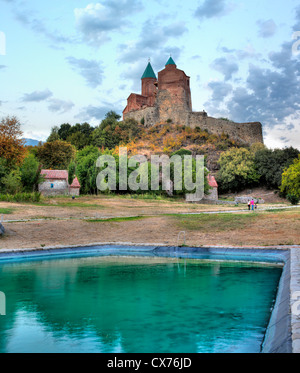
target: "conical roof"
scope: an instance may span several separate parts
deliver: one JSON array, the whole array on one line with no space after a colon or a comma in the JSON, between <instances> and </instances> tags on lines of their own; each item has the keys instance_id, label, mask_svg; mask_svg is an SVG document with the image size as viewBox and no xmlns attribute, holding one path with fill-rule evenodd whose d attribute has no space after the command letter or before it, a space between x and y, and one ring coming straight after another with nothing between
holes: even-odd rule
<instances>
[{"instance_id":1,"label":"conical roof","mask_svg":"<svg viewBox=\"0 0 300 373\"><path fill-rule=\"evenodd\" d=\"M147 66L141 79L148 78L152 78L157 79L150 62L149 62Z\"/></svg>"},{"instance_id":2,"label":"conical roof","mask_svg":"<svg viewBox=\"0 0 300 373\"><path fill-rule=\"evenodd\" d=\"M170 65L175 65L176 66L175 62L174 61L171 56L170 57L167 62L165 66Z\"/></svg>"}]
</instances>

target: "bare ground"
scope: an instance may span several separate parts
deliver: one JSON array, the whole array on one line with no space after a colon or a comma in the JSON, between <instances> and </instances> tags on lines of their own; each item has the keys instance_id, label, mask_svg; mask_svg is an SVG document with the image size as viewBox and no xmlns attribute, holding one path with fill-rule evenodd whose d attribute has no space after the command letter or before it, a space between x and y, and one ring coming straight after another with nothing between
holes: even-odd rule
<instances>
[{"instance_id":1,"label":"bare ground","mask_svg":"<svg viewBox=\"0 0 300 373\"><path fill-rule=\"evenodd\" d=\"M255 213L256 217L242 226L233 224L229 229L225 229L211 225L209 221L204 224L200 219L198 227L197 216L193 215L193 226L189 227L189 220L183 226L181 218L177 215L165 215L172 214L211 211L234 211L234 214L250 214L242 211L247 206L224 206L192 204L187 204L183 201L172 202L168 200L143 200L115 197L111 198L103 197L80 197L73 201L68 197L45 200L45 204L37 205L8 203L0 202L0 209L11 208L13 213L3 215L6 235L0 239L0 249L15 249L63 245L80 245L105 242L123 242L176 245L179 231L186 230L186 244L192 246L210 245L217 246L264 246L300 244L300 208L286 211L266 212L259 210ZM114 221L88 222L86 218L99 218L120 217L124 216L142 216L146 218L129 221ZM275 204L276 207L283 205Z\"/></svg>"}]
</instances>

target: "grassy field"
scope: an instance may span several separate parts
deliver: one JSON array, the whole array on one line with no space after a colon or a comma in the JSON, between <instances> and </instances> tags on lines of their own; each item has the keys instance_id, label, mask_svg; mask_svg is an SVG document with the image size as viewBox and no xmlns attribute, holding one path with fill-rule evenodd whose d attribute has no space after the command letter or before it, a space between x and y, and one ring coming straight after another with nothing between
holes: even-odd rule
<instances>
[{"instance_id":1,"label":"grassy field","mask_svg":"<svg viewBox=\"0 0 300 373\"><path fill-rule=\"evenodd\" d=\"M238 229L242 229L252 224L252 222L256 221L261 218L261 214L243 214L225 213L220 214L211 214L189 215L170 215L170 217L174 219L179 228L191 231L198 230L196 231L212 232L233 231Z\"/></svg>"},{"instance_id":2,"label":"grassy field","mask_svg":"<svg viewBox=\"0 0 300 373\"><path fill-rule=\"evenodd\" d=\"M187 204L183 199L161 199L146 197L132 198L127 195L120 197L104 195L100 196L83 196L74 200L69 197L47 198L38 203L22 203L0 202L0 214L3 214L4 224L7 234L0 239L0 248L15 248L38 247L61 245L80 245L105 242L130 242L138 244L152 244L177 245L179 231L186 231L186 245L193 246L213 245L218 246L265 246L300 245L300 206L293 208L288 204L271 204L259 205L257 210L253 212L248 210L246 205L233 206L228 205Z\"/></svg>"},{"instance_id":3,"label":"grassy field","mask_svg":"<svg viewBox=\"0 0 300 373\"><path fill-rule=\"evenodd\" d=\"M0 215L3 214L12 214L14 210L13 208L0 208Z\"/></svg>"}]
</instances>

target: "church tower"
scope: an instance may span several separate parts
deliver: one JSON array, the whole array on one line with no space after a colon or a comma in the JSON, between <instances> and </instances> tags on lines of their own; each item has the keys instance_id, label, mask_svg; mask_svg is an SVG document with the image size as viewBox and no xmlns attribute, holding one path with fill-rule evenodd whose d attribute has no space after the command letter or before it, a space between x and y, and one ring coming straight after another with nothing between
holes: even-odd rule
<instances>
[{"instance_id":1,"label":"church tower","mask_svg":"<svg viewBox=\"0 0 300 373\"><path fill-rule=\"evenodd\" d=\"M142 84L141 95L147 97L148 104L149 106L153 106L155 101L155 97L157 89L157 79L153 69L151 65L150 60L141 78Z\"/></svg>"},{"instance_id":2,"label":"church tower","mask_svg":"<svg viewBox=\"0 0 300 373\"><path fill-rule=\"evenodd\" d=\"M181 106L185 106L187 110L192 110L192 104L190 86L190 77L186 75L184 71L178 69L172 57L170 57L167 62L164 69L158 73L158 91L166 90L170 93L173 98L173 102L175 106L179 105Z\"/></svg>"}]
</instances>

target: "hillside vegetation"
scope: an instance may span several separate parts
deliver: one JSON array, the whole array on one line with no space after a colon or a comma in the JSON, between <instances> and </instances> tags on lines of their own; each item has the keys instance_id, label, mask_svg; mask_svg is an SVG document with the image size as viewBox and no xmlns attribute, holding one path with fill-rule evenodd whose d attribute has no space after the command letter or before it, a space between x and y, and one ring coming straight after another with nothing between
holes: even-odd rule
<instances>
[{"instance_id":1,"label":"hillside vegetation","mask_svg":"<svg viewBox=\"0 0 300 373\"><path fill-rule=\"evenodd\" d=\"M14 195L21 192L33 192L37 190L38 185L41 180L40 173L41 168L52 169L68 169L70 181L77 176L81 185L81 193L88 194L98 194L96 180L99 170L95 164L100 155L107 154L113 155L118 165L120 147L127 147L128 156L139 154L144 155L150 160L150 155L157 155L188 154L205 156L205 163L209 171L215 176L219 186L219 193L238 192L246 188L263 187L278 191L282 197L287 197L291 203L297 204L300 198L299 150L291 147L282 149L269 149L260 143L249 145L232 139L225 133L217 135L199 127L193 128L176 124L170 120L160 123L148 128L132 119L121 120L120 116L113 111L109 111L98 126L93 127L88 123L71 125L66 123L53 127L46 142L35 147L30 146L26 147L18 139L22 134L20 122L14 117L3 118L1 122L0 156L0 193L6 193Z\"/></svg>"},{"instance_id":2,"label":"hillside vegetation","mask_svg":"<svg viewBox=\"0 0 300 373\"><path fill-rule=\"evenodd\" d=\"M139 124L140 129L135 138L128 142L122 141L120 145L122 146L126 146L129 154L142 154L148 157L152 154L165 154L170 155L181 149L185 149L190 151L192 155L205 155L209 170L214 171L218 169L218 160L221 153L226 150L232 147L245 147L246 145L230 139L228 135L224 133L220 135L212 134L207 131L197 127L194 129L185 126L168 123L159 123L147 129L140 125ZM119 146L115 146L114 152L118 152Z\"/></svg>"}]
</instances>

